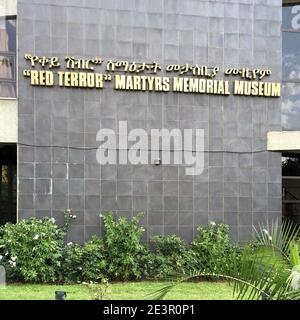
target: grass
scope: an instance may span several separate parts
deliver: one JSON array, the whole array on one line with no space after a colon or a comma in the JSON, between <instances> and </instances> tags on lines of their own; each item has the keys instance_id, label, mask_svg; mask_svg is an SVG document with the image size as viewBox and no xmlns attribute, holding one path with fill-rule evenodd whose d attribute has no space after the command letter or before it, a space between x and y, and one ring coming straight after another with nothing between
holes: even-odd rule
<instances>
[{"instance_id":1,"label":"grass","mask_svg":"<svg viewBox=\"0 0 300 320\"><path fill-rule=\"evenodd\" d=\"M54 292L57 290L62 290L67 292L67 299L72 300L90 300L90 295L87 288L82 285L38 285L8 284L6 288L0 289L0 300L54 300ZM190 282L188 283L183 283L175 287L166 297L166 299L175 300L233 300L232 289L227 282ZM111 284L108 295L109 300L142 300L149 294L161 288L167 284L163 282L128 282L124 283L115 283Z\"/></svg>"}]
</instances>

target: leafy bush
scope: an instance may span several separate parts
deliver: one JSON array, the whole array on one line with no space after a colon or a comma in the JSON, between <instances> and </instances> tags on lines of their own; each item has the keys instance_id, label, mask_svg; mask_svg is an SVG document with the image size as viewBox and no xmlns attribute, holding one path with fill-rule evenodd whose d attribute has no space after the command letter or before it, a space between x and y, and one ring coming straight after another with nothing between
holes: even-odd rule
<instances>
[{"instance_id":1,"label":"leafy bush","mask_svg":"<svg viewBox=\"0 0 300 320\"><path fill-rule=\"evenodd\" d=\"M178 255L182 255L186 250L186 245L182 239L175 235L171 235L163 236L159 235L161 236L156 236L152 237L151 241L152 241L156 249L156 252L162 255L167 256L176 260L176 256Z\"/></svg>"},{"instance_id":2,"label":"leafy bush","mask_svg":"<svg viewBox=\"0 0 300 320\"><path fill-rule=\"evenodd\" d=\"M194 253L194 263L195 261L194 269L212 271L220 270L223 269L225 264L229 262L227 258L231 251L232 247L229 240L229 226L224 224L217 224L214 222L210 222L208 226L209 227L199 226L197 230L198 232L192 243L192 250Z\"/></svg>"},{"instance_id":3,"label":"leafy bush","mask_svg":"<svg viewBox=\"0 0 300 320\"><path fill-rule=\"evenodd\" d=\"M56 280L60 266L60 262L65 232L64 228L59 228L55 223L54 219L45 218L41 219L32 218L27 220L23 220L16 224L7 223L0 231L0 250L2 258L0 262L5 266L8 277L17 280L33 282L52 282Z\"/></svg>"},{"instance_id":4,"label":"leafy bush","mask_svg":"<svg viewBox=\"0 0 300 320\"><path fill-rule=\"evenodd\" d=\"M82 268L83 254L83 250L81 245L72 243L70 242L64 247L62 256L61 273L60 277L61 275L62 280L69 282L81 282L82 280Z\"/></svg>"},{"instance_id":5,"label":"leafy bush","mask_svg":"<svg viewBox=\"0 0 300 320\"><path fill-rule=\"evenodd\" d=\"M82 272L82 276L84 281L98 281L104 279L104 275L106 271L106 264L103 240L96 236L94 236L90 241L86 242L83 248L83 255Z\"/></svg>"},{"instance_id":6,"label":"leafy bush","mask_svg":"<svg viewBox=\"0 0 300 320\"><path fill-rule=\"evenodd\" d=\"M105 273L106 263L104 255L104 248L103 241L95 235L91 240L82 245L70 243L67 244L64 249L62 259L62 276L65 281L71 282L94 281L99 281L103 279Z\"/></svg>"},{"instance_id":7,"label":"leafy bush","mask_svg":"<svg viewBox=\"0 0 300 320\"><path fill-rule=\"evenodd\" d=\"M163 299L172 288L183 281L190 280L203 276L211 276L229 281L232 285L234 295L239 299L260 300L300 300L300 259L297 240L300 233L300 226L289 220L284 220L281 224L278 220L266 229L262 225L256 230L257 236L256 241L249 244L241 251L239 247L232 247L228 255L225 256L223 267L219 265L220 269L216 270L205 270L197 272L188 277L183 276L172 284L158 290L151 295L151 299Z\"/></svg>"},{"instance_id":8,"label":"leafy bush","mask_svg":"<svg viewBox=\"0 0 300 320\"><path fill-rule=\"evenodd\" d=\"M159 278L163 278L167 276L178 272L182 273L186 269L187 263L186 265L187 260L186 259L189 253L188 246L182 239L175 235L170 235L166 236L154 236L151 240L154 246L154 251L148 255L148 273L150 277Z\"/></svg>"},{"instance_id":9,"label":"leafy bush","mask_svg":"<svg viewBox=\"0 0 300 320\"><path fill-rule=\"evenodd\" d=\"M139 227L139 222L143 215L143 213L141 213L129 220L123 217L116 219L114 218L112 212L107 214L101 215L103 218L105 229L104 243L106 252L106 260L108 268L108 273L111 278L122 280L141 278L143 272L141 266L143 258L147 250L141 243L141 238L145 228Z\"/></svg>"},{"instance_id":10,"label":"leafy bush","mask_svg":"<svg viewBox=\"0 0 300 320\"><path fill-rule=\"evenodd\" d=\"M40 219L33 218L21 221L17 224L7 224L0 229L0 262L6 269L9 280L31 282L53 282L59 280L70 282L92 282L99 283L106 278L110 280L123 280L145 278L164 278L175 273L187 274L191 271L204 270L214 272L221 269L230 259L232 252L237 252L229 242L228 226L223 224L217 225L211 222L208 227L199 226L197 235L192 243L188 244L175 235L165 236L156 236L151 239L153 250L148 246L142 244L141 240L144 230L139 224L143 212L131 219L121 218L114 218L112 213L104 214L103 218L105 230L104 238L94 237L89 241L82 245L64 242L70 219L75 218L69 209L65 213L65 223L63 227L58 227L53 219L46 218ZM236 262L239 258L236 254L234 259Z\"/></svg>"}]
</instances>

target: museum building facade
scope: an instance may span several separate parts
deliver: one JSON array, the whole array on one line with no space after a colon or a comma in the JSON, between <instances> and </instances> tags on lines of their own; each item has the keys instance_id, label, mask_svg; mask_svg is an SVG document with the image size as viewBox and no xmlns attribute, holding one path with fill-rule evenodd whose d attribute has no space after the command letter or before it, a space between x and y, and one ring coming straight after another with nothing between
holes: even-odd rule
<instances>
[{"instance_id":1,"label":"museum building facade","mask_svg":"<svg viewBox=\"0 0 300 320\"><path fill-rule=\"evenodd\" d=\"M211 221L229 224L232 240L247 241L253 233L253 227L287 216L300 224L300 163L297 153L300 147L300 3L296 1L267 0L67 0L0 0L0 177L0 224L31 217L52 217L62 224L64 211L71 208L76 218L71 222L68 241L84 242L95 234L103 234L103 225L99 213L111 211L117 216L131 217L141 211L145 213L141 223L145 229L144 241L155 235L177 234L187 240L192 240L199 225L206 225Z\"/></svg>"}]
</instances>

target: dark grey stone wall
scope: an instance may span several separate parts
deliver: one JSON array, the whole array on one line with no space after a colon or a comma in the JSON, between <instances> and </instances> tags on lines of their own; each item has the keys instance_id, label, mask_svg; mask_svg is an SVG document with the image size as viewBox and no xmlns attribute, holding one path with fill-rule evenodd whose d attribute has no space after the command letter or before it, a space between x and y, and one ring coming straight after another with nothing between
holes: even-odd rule
<instances>
[{"instance_id":1,"label":"dark grey stone wall","mask_svg":"<svg viewBox=\"0 0 300 320\"><path fill-rule=\"evenodd\" d=\"M112 89L98 90L50 88L32 88L21 72L29 65L24 58L25 53L33 53L37 55L58 56L62 59L67 55L90 57L99 55L104 59L127 59L131 61L158 61L163 65L170 63L189 63L225 67L257 67L270 68L274 71L270 80L281 81L281 0L108 0L47 0L18 0L19 113L19 143L44 147L19 146L19 181L18 212L19 218L51 216L62 222L62 210L72 208L77 217L72 223L69 236L70 241L85 241L93 234L100 234L102 227L98 212L112 210L118 215L129 217L141 210L146 212L142 222L146 229L145 239L157 234L178 234L188 240L192 239L199 224L207 224L209 220L229 223L232 239L241 241L250 238L254 225L281 216L281 154L266 151L267 131L281 130L280 99L273 99L231 96L225 97L194 94L117 92ZM96 133L101 128L116 128L119 120L128 120L129 128L205 128L205 170L201 176L185 176L184 166L132 166L112 165L100 166L96 161L96 150L76 150L69 147L97 148Z\"/></svg>"}]
</instances>

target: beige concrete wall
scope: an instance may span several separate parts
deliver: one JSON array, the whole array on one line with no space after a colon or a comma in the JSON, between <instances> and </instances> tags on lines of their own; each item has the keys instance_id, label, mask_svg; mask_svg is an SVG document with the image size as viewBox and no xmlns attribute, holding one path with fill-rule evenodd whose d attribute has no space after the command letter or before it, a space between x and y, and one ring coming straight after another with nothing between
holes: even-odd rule
<instances>
[{"instance_id":1,"label":"beige concrete wall","mask_svg":"<svg viewBox=\"0 0 300 320\"><path fill-rule=\"evenodd\" d=\"M16 143L18 140L18 105L16 100L0 100L0 143L13 143L11 142Z\"/></svg>"},{"instance_id":2,"label":"beige concrete wall","mask_svg":"<svg viewBox=\"0 0 300 320\"><path fill-rule=\"evenodd\" d=\"M300 131L282 131L278 132L269 132L268 135L268 150L271 151L295 151L300 150Z\"/></svg>"},{"instance_id":3,"label":"beige concrete wall","mask_svg":"<svg viewBox=\"0 0 300 320\"><path fill-rule=\"evenodd\" d=\"M18 141L18 107L17 100L1 99L0 97L0 143L7 142L14 143ZM0 0L0 16L15 15L17 14L17 0Z\"/></svg>"},{"instance_id":4,"label":"beige concrete wall","mask_svg":"<svg viewBox=\"0 0 300 320\"><path fill-rule=\"evenodd\" d=\"M12 15L16 15L17 13L17 0L0 0L0 16Z\"/></svg>"}]
</instances>

